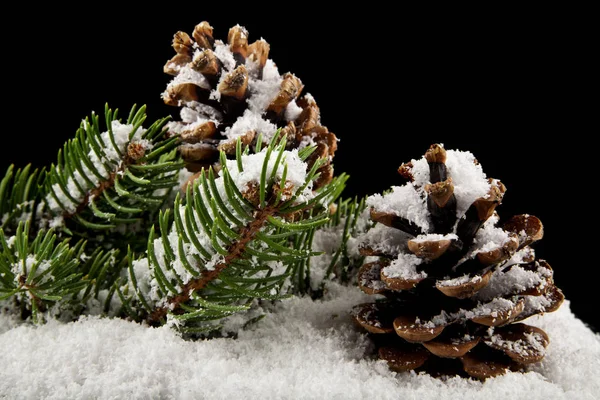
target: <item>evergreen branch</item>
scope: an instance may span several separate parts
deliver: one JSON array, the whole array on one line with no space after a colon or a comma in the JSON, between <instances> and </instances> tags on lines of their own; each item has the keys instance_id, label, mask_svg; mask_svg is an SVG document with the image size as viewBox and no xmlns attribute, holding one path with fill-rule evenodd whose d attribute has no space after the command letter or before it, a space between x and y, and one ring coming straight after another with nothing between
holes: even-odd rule
<instances>
[{"instance_id":1,"label":"evergreen branch","mask_svg":"<svg viewBox=\"0 0 600 400\"><path fill-rule=\"evenodd\" d=\"M228 160L221 154L222 165L218 175L211 169L205 170L188 186L184 196L176 195L174 211L161 212L158 221L160 234L151 228L147 244L147 256L131 262L129 266L129 293L137 299L128 299L123 295L131 316L137 320L144 319L152 325L164 324L169 317L178 325L185 323L187 328L205 330L202 324L222 319L236 312L247 309L254 299L274 300L287 296L283 288L294 270L293 265L314 255L307 240L311 237L306 233L328 222L328 209L323 202L339 191L345 180L341 179L334 185L312 192L311 183L317 176L315 167L309 171L297 152L285 150L285 142L273 139L258 153L250 154L242 151L238 142L236 160ZM294 208L301 201L301 208Z\"/></svg>"},{"instance_id":2,"label":"evergreen branch","mask_svg":"<svg viewBox=\"0 0 600 400\"><path fill-rule=\"evenodd\" d=\"M92 282L89 276L84 276L86 265L94 265L103 257L103 252L98 250L90 257L86 258L84 254L85 242L80 241L74 246L69 246L69 239L65 239L59 242L57 236L52 229L47 231L40 231L30 241L30 222L19 222L15 235L6 238L4 231L0 231L0 299L6 301L12 299L8 305L19 308L23 318L31 317L36 324L44 321L42 314L56 307L78 307L83 303L83 299L80 295L85 292L89 293ZM101 278L98 274L95 278Z\"/></svg>"},{"instance_id":3,"label":"evergreen branch","mask_svg":"<svg viewBox=\"0 0 600 400\"><path fill-rule=\"evenodd\" d=\"M14 165L10 165L7 170L4 177L0 182L0 217L1 227L4 232L15 232L17 226L20 221L33 221L37 205L39 201L40 186L44 175L44 170L32 169L31 165L21 168L15 170Z\"/></svg>"},{"instance_id":4,"label":"evergreen branch","mask_svg":"<svg viewBox=\"0 0 600 400\"><path fill-rule=\"evenodd\" d=\"M46 219L55 220L52 224L67 234L80 236L88 240L103 241L104 245L115 246L123 249L123 233L132 232L138 224L137 229L143 229L144 225L150 226L154 220L153 216L168 199L173 188L178 185L178 172L183 166L176 153L177 137L165 138L167 117L156 121L148 129L141 128L146 119L145 106L139 108L132 106L126 124L117 119L118 110L113 111L106 105L105 110L105 131L101 130L99 117L94 113L82 121L74 139L68 141L58 155L56 164L51 166L45 178L45 189ZM109 243L104 242L110 237ZM96 236L94 231L100 231Z\"/></svg>"},{"instance_id":5,"label":"evergreen branch","mask_svg":"<svg viewBox=\"0 0 600 400\"><path fill-rule=\"evenodd\" d=\"M327 225L318 230L314 230L310 242L310 248L315 252L322 253L304 261L298 272L298 282L307 282L300 288L299 293L309 293L314 297L321 297L328 281L334 280L346 284L356 277L357 270L363 263L365 257L359 253L357 245L358 238L370 229L373 224L369 221L364 198L362 198L340 199L335 203L333 212Z\"/></svg>"},{"instance_id":6,"label":"evergreen branch","mask_svg":"<svg viewBox=\"0 0 600 400\"><path fill-rule=\"evenodd\" d=\"M190 294L202 289L210 282L217 278L223 269L235 260L242 258L247 249L248 244L265 224L269 217L271 217L276 213L276 209L268 207L258 212L250 223L243 228L239 235L239 239L232 244L227 250L227 254L223 260L215 265L212 269L202 271L200 277L192 280L185 285L177 296L172 297L168 301L168 306L158 308L150 315L149 320L151 323L155 323L163 319L169 310L175 310L182 304L186 302L190 299Z\"/></svg>"}]
</instances>

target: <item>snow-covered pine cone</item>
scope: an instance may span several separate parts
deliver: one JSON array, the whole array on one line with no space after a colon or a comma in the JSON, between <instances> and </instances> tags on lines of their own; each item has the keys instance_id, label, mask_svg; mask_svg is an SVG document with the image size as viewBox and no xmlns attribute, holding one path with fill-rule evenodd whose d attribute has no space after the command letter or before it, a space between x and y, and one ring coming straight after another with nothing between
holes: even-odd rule
<instances>
[{"instance_id":1,"label":"snow-covered pine cone","mask_svg":"<svg viewBox=\"0 0 600 400\"><path fill-rule=\"evenodd\" d=\"M237 24L228 31L227 43L213 38L213 29L208 22L202 22L195 27L191 36L181 31L174 35L173 46L177 54L164 65L164 72L174 76L162 96L166 104L181 107L180 121L171 122L168 126L170 134L180 136L181 143L179 149L189 171L198 172L204 167L212 166L219 170L219 150L225 151L230 158L235 156L237 138L254 151L257 138L261 134L263 143L268 142L278 130L287 137L287 149L300 148L315 144L318 148L307 160L310 167L319 156L329 160L319 169L320 175L313 188L318 188L330 182L333 176L333 168L331 162L337 147L337 137L320 123L320 110L311 94L300 95L304 87L300 79L291 73L280 74L274 62L268 58L270 46L263 38L249 44L247 30Z\"/></svg>"},{"instance_id":2,"label":"snow-covered pine cone","mask_svg":"<svg viewBox=\"0 0 600 400\"><path fill-rule=\"evenodd\" d=\"M546 260L536 260L531 244L543 237L543 226L539 219L531 215L517 215L500 224L496 209L505 194L505 186L498 180L486 178L480 165L470 152L447 150L435 143L422 158L402 165L398 171L407 181L406 185L393 187L382 195L374 195L367 198L371 219L377 222L361 242L361 252L368 256L358 275L359 287L368 294L378 295L375 302L357 305L353 311L354 320L371 334L381 359L386 360L391 368L398 371L423 370L433 374L458 373L481 379L502 374L508 370L524 370L525 365L541 361L550 339L542 329L519 322L533 315L556 310L565 298L553 282L553 272Z\"/></svg>"}]
</instances>

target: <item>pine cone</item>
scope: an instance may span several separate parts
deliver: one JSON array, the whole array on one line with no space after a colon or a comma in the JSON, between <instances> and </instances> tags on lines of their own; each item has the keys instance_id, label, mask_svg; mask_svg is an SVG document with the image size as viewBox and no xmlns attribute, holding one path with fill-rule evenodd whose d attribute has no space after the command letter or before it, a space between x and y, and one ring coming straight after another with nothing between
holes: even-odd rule
<instances>
[{"instance_id":1,"label":"pine cone","mask_svg":"<svg viewBox=\"0 0 600 400\"><path fill-rule=\"evenodd\" d=\"M320 123L320 110L310 93L299 98L304 86L300 79L291 73L280 75L274 62L268 58L270 47L262 38L249 45L247 29L237 25L229 30L227 44L213 38L213 28L206 22L202 22L195 27L191 37L186 32L176 32L172 44L177 54L164 65L164 72L174 76L162 96L166 104L181 107L181 121L172 122L167 126L171 135L178 135L181 141L179 149L189 171L198 172L204 167L213 166L218 171L219 151L223 149L229 157L235 157L237 138L253 152L259 135L262 135L262 143L268 142L276 133L286 136L287 149L316 145L318 149L308 158L309 168L320 156L328 160L319 170L320 175L313 188L321 187L331 181L334 172L331 162L337 147L337 137Z\"/></svg>"},{"instance_id":2,"label":"pine cone","mask_svg":"<svg viewBox=\"0 0 600 400\"><path fill-rule=\"evenodd\" d=\"M440 145L432 145L423 158L402 165L398 171L408 182L403 186L396 186L384 194L371 196L367 199L371 219L377 222L361 242L361 251L369 261L360 268L358 279L360 288L367 294L378 295L376 302L357 305L353 311L354 320L372 335L381 359L386 360L391 368L398 371L423 370L434 375L452 373L483 379L502 374L508 370L524 370L526 365L540 361L544 357L549 338L542 329L519 322L533 315L557 310L564 299L562 292L553 284L553 271L545 260L536 260L531 244L543 237L543 226L539 219L531 215L516 215L500 225L496 207L501 203L506 188L500 181L486 178L480 165L469 152L446 150Z\"/></svg>"}]
</instances>

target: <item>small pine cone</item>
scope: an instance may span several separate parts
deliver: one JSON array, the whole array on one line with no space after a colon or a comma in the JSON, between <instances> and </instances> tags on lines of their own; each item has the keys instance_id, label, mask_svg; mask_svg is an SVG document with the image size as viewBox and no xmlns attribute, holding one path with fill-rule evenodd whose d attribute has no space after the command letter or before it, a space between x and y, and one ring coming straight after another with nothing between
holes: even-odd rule
<instances>
[{"instance_id":1,"label":"small pine cone","mask_svg":"<svg viewBox=\"0 0 600 400\"><path fill-rule=\"evenodd\" d=\"M440 145L433 145L422 159L403 164L398 171L407 181L406 185L393 187L386 194L370 196L367 200L372 221L378 222L361 241L360 250L367 258L358 275L358 285L365 293L380 296L375 302L357 305L353 311L354 320L371 335L378 349L378 353L395 371L422 370L435 375L453 373L482 379L502 374L509 370L518 371L544 358L549 339L542 329L519 322L533 315L557 310L564 299L562 292L554 285L552 268L545 260L536 260L531 244L543 237L542 221L531 215L517 215L501 224L496 208L501 202L506 189L500 181L486 178L481 166L469 152L447 151Z\"/></svg>"},{"instance_id":2,"label":"small pine cone","mask_svg":"<svg viewBox=\"0 0 600 400\"><path fill-rule=\"evenodd\" d=\"M280 74L274 62L268 58L270 47L263 39L250 43L246 29L238 25L228 30L227 43L213 38L213 28L206 22L202 22L195 27L191 37L185 31L174 34L173 45L176 55L164 65L164 72L174 76L162 96L165 103L180 108L181 120L168 123L169 135L178 135L181 141L179 149L189 171L197 172L211 165L218 171L219 151L224 151L230 159L236 155L236 139L241 138L242 142L251 152L255 152L258 136L262 137L263 143L268 142L277 132L281 136L285 136L288 149L299 148L315 144L316 150L307 160L310 168L319 156L327 161L317 170L320 174L314 186L314 190L330 182L333 176L332 160L337 147L337 137L320 123L320 111L312 96L308 93L301 97L304 86L300 79L291 73Z\"/></svg>"}]
</instances>

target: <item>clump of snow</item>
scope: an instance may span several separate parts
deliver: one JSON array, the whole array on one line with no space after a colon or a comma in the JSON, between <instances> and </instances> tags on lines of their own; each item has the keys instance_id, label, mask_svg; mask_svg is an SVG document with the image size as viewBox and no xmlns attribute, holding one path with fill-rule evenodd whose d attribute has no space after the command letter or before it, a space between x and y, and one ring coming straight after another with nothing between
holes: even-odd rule
<instances>
[{"instance_id":1,"label":"clump of snow","mask_svg":"<svg viewBox=\"0 0 600 400\"><path fill-rule=\"evenodd\" d=\"M290 102L286 108L285 113L285 119L288 121L294 121L299 117L303 110L302 108L298 106L295 100L294 100Z\"/></svg>"},{"instance_id":2,"label":"clump of snow","mask_svg":"<svg viewBox=\"0 0 600 400\"><path fill-rule=\"evenodd\" d=\"M263 113L279 92L281 84L283 80L274 62L268 59L263 69L262 79L258 79L251 77L249 78L248 89L251 95L247 100L249 110L259 115Z\"/></svg>"},{"instance_id":3,"label":"clump of snow","mask_svg":"<svg viewBox=\"0 0 600 400\"><path fill-rule=\"evenodd\" d=\"M455 234L452 233L448 234L423 234L419 235L412 239L411 240L412 242L419 243L427 242L432 241L453 240L457 240L458 238L459 237Z\"/></svg>"},{"instance_id":4,"label":"clump of snow","mask_svg":"<svg viewBox=\"0 0 600 400\"><path fill-rule=\"evenodd\" d=\"M418 272L416 267L422 263L424 260L412 254L400 253L389 265L383 268L383 273L390 278L399 278L412 280L415 279L423 279L427 277L427 275L424 271Z\"/></svg>"},{"instance_id":5,"label":"clump of snow","mask_svg":"<svg viewBox=\"0 0 600 400\"><path fill-rule=\"evenodd\" d=\"M19 325L7 315L0 315L0 342L3 366L0 370L0 397L19 399L109 398L146 399L150 398L271 399L392 399L413 398L423 400L461 399L468 400L504 400L508 398L535 400L594 400L600 391L600 381L597 376L600 365L600 338L571 313L568 301L557 312L530 318L527 323L544 329L551 339L542 362L532 365L527 373L509 373L483 381L455 377L442 379L412 372L397 373L390 370L385 362L366 356L373 350L366 334L352 323L349 312L354 305L373 300L356 288L332 284L324 301L313 301L309 298L292 298L281 302L265 318L234 338L193 341L184 341L169 327L152 328L119 319L85 318L78 322L66 324L54 322L38 327Z\"/></svg>"},{"instance_id":6,"label":"clump of snow","mask_svg":"<svg viewBox=\"0 0 600 400\"><path fill-rule=\"evenodd\" d=\"M262 134L264 141L268 142L276 132L278 128L275 124L263 118L260 113L256 113L249 109L246 109L243 115L237 118L237 119L233 125L225 129L224 134L229 140L234 140L240 136L245 134L250 131L254 131L258 134Z\"/></svg>"},{"instance_id":7,"label":"clump of snow","mask_svg":"<svg viewBox=\"0 0 600 400\"><path fill-rule=\"evenodd\" d=\"M473 250L472 255L495 250L504 246L509 241L511 237L509 233L503 229L495 226L491 223L486 223L478 230L475 236L473 245Z\"/></svg>"},{"instance_id":8,"label":"clump of snow","mask_svg":"<svg viewBox=\"0 0 600 400\"><path fill-rule=\"evenodd\" d=\"M389 227L382 224L376 224L375 226L357 238L360 247L367 247L377 252L394 255L406 249L406 243L409 237L410 236L401 230Z\"/></svg>"},{"instance_id":9,"label":"clump of snow","mask_svg":"<svg viewBox=\"0 0 600 400\"><path fill-rule=\"evenodd\" d=\"M390 191L384 194L375 194L368 197L366 201L367 205L374 208L376 211L393 214L404 218L413 223L425 231L428 231L430 227L429 215L426 204L426 200L422 193L421 189L418 190L411 182L403 186L393 186Z\"/></svg>"},{"instance_id":10,"label":"clump of snow","mask_svg":"<svg viewBox=\"0 0 600 400\"><path fill-rule=\"evenodd\" d=\"M446 287L463 285L469 282L474 283L479 283L483 278L479 275L472 276L468 274L464 275L450 279L438 280L436 283L437 286Z\"/></svg>"},{"instance_id":11,"label":"clump of snow","mask_svg":"<svg viewBox=\"0 0 600 400\"><path fill-rule=\"evenodd\" d=\"M326 276L329 267L335 255L342 243L343 223L338 226L323 228L316 231L313 237L312 246L312 251L322 253L321 255L310 257L310 283L313 290L317 289L324 281L330 277Z\"/></svg>"},{"instance_id":12,"label":"clump of snow","mask_svg":"<svg viewBox=\"0 0 600 400\"><path fill-rule=\"evenodd\" d=\"M450 150L446 150L446 164L448 175L452 180L454 187L454 193L457 203L457 217L462 216L474 201L479 198L487 195L490 188L488 180L480 164L476 164L474 155L470 151ZM417 160L412 159L413 168L410 170L414 178L414 185L417 187L423 187L430 182L429 164L424 156Z\"/></svg>"},{"instance_id":13,"label":"clump of snow","mask_svg":"<svg viewBox=\"0 0 600 400\"><path fill-rule=\"evenodd\" d=\"M502 268L494 271L487 286L480 290L476 295L476 299L491 299L496 297L509 295L515 293L524 291L531 288L538 287L542 289L546 286L548 278L552 277L552 272L538 264L535 270L526 269L519 265L512 265L509 269Z\"/></svg>"},{"instance_id":14,"label":"clump of snow","mask_svg":"<svg viewBox=\"0 0 600 400\"><path fill-rule=\"evenodd\" d=\"M234 70L236 64L234 56L229 47L229 45L220 40L216 39L214 43L214 53L221 63L224 69L228 72Z\"/></svg>"},{"instance_id":15,"label":"clump of snow","mask_svg":"<svg viewBox=\"0 0 600 400\"><path fill-rule=\"evenodd\" d=\"M472 152L456 150L447 150L447 156L446 165L450 176L454 185L454 192L457 202L457 216L463 215L474 201L479 198L487 196L490 189L490 185L485 173L483 171L481 164L475 163L475 158Z\"/></svg>"},{"instance_id":16,"label":"clump of snow","mask_svg":"<svg viewBox=\"0 0 600 400\"><path fill-rule=\"evenodd\" d=\"M238 170L237 160L227 160L226 164L233 181L242 193L249 183L253 182L259 183L266 155L266 147L260 152L243 156L243 171ZM274 174L277 179L282 178L285 165L287 165L287 170L286 181L297 189L305 183L307 176L307 164L299 157L297 148L289 151L285 150L281 161L278 165ZM312 183L309 183L302 193L299 193L299 202L307 201L314 196L312 189ZM273 174L273 170L277 157L272 155L269 160L266 173L267 178Z\"/></svg>"},{"instance_id":17,"label":"clump of snow","mask_svg":"<svg viewBox=\"0 0 600 400\"><path fill-rule=\"evenodd\" d=\"M210 89L210 85L204 75L198 72L193 69L188 65L187 65L180 68L177 75L170 81L167 87L167 93L169 88L176 86L184 84L193 84L201 88L206 89Z\"/></svg>"}]
</instances>

